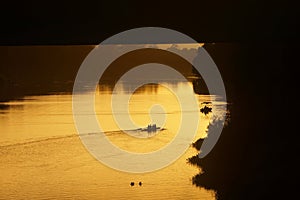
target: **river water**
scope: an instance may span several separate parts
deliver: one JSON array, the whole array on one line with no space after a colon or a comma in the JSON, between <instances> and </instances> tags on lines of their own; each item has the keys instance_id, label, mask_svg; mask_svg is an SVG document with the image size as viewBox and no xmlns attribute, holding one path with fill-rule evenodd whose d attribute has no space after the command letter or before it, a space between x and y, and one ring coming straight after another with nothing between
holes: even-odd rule
<instances>
[{"instance_id":1,"label":"river water","mask_svg":"<svg viewBox=\"0 0 300 200\"><path fill-rule=\"evenodd\" d=\"M20 99L0 104L0 170L1 174L0 183L0 199L215 199L215 191L194 186L191 180L194 175L199 173L200 169L187 163L187 159L198 153L191 145L184 154L172 164L154 172L144 173L131 173L115 170L101 163L92 156L82 143L75 127L72 112L72 95L63 93L37 96L26 96ZM141 153L156 151L172 141L178 130L182 112L199 112L200 118L196 135L191 143L202 137L205 137L207 127L212 117L224 112L218 105L225 104L217 96L209 95L195 95L198 105L198 110L181 110L176 97L165 87L150 84L140 88L130 97L129 108L131 119L141 127L146 127L150 123L159 123L165 130L159 131L144 138L134 138L121 131L115 121L114 115L123 116L124 112L120 110L112 112L110 101L112 93L108 86L99 87L96 92L95 105L96 115L105 135L112 143L120 148L130 152ZM181 82L171 87L178 92L186 92L188 88L192 87L190 82ZM212 107L213 112L206 115L198 111L206 105ZM122 97L127 95L125 87L119 95L119 104L123 104ZM163 109L151 109L156 104L162 105ZM138 186L137 182L142 182L142 186ZM164 123L158 121L165 118ZM152 113L152 119L149 113L150 109ZM130 187L131 182L136 184Z\"/></svg>"}]
</instances>

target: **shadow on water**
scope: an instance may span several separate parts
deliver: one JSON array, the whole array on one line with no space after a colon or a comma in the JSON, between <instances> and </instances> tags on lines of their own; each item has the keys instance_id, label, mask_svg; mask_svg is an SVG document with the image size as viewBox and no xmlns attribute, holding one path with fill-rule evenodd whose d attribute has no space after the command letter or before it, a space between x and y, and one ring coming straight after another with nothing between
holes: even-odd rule
<instances>
[{"instance_id":1,"label":"shadow on water","mask_svg":"<svg viewBox=\"0 0 300 200\"><path fill-rule=\"evenodd\" d=\"M9 105L1 103L0 104L0 114L4 114L11 111L20 111L24 109L24 105L20 104L21 105Z\"/></svg>"},{"instance_id":2,"label":"shadow on water","mask_svg":"<svg viewBox=\"0 0 300 200\"><path fill-rule=\"evenodd\" d=\"M0 110L7 110L11 107L9 105L1 104L0 105Z\"/></svg>"},{"instance_id":3,"label":"shadow on water","mask_svg":"<svg viewBox=\"0 0 300 200\"><path fill-rule=\"evenodd\" d=\"M4 76L0 74L0 102L3 102L11 99L16 96L15 92L14 91L14 87L12 81L11 81Z\"/></svg>"}]
</instances>

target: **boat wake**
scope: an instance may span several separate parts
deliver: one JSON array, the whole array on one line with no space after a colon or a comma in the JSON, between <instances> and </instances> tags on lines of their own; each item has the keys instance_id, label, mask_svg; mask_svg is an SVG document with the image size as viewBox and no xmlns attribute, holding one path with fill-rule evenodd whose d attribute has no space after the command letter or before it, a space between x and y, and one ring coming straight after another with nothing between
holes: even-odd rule
<instances>
[{"instance_id":1,"label":"boat wake","mask_svg":"<svg viewBox=\"0 0 300 200\"><path fill-rule=\"evenodd\" d=\"M52 141L70 138L74 138L83 137L91 135L108 136L110 136L118 134L124 134L124 131L126 132L139 133L147 132L148 133L154 133L166 130L165 128L157 127L155 127L155 130L153 127L147 128L130 129L126 130L118 130L101 132L94 132L79 134L71 134L60 136L44 137L34 138L30 138L23 141L13 142L4 142L0 143L0 149L2 148L9 147L33 144L48 141Z\"/></svg>"}]
</instances>

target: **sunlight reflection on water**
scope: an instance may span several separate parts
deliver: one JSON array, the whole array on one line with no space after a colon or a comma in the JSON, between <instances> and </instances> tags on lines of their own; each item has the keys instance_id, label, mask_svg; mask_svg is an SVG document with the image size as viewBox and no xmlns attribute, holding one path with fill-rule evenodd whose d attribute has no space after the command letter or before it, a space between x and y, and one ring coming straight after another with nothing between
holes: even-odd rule
<instances>
[{"instance_id":1,"label":"sunlight reflection on water","mask_svg":"<svg viewBox=\"0 0 300 200\"><path fill-rule=\"evenodd\" d=\"M35 96L25 97L19 101L12 101L0 104L0 167L1 175L0 182L1 186L0 193L0 198L11 199L25 199L29 198L36 199L54 198L65 199L75 198L86 199L100 199L104 198L119 199L214 199L214 192L192 186L191 178L200 171L195 167L187 164L186 159L196 154L196 150L191 147L173 164L161 170L155 172L142 174L133 174L116 171L105 166L93 158L86 150L79 139L74 126L72 114L72 99L70 94L61 94L57 95ZM151 122L149 110L153 104L163 104L165 113L159 112L153 113L153 120L160 119L160 115L166 115L166 120L163 126L166 130L157 132L153 137L148 137L144 139L132 137L120 131L114 120L109 103L110 97L110 90L103 87L98 88L96 98L96 114L106 135L112 143L125 150L138 153L155 151L168 143L174 138L180 118L181 112L177 102L168 91L158 85L147 85L137 90L130 100L129 110L132 118L139 126L144 127ZM217 96L203 95L197 95L199 109L205 105L201 104L205 102L213 108L213 112L207 115L201 114L197 134L195 141L199 138L205 136L205 131L212 116L224 111L218 109L218 105L226 102L220 102ZM184 93L185 87L190 87L190 83L180 83L177 88ZM142 181L143 185L130 187L130 181L138 182ZM121 110L114 114L123 115ZM124 93L119 95L127 95L124 87ZM215 102L212 106L211 102Z\"/></svg>"}]
</instances>

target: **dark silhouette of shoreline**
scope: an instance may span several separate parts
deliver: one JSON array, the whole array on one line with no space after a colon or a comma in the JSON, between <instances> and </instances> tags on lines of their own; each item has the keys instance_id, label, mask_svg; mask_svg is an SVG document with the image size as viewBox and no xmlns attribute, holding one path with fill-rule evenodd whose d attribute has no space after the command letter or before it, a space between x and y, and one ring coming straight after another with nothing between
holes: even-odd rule
<instances>
[{"instance_id":1,"label":"dark silhouette of shoreline","mask_svg":"<svg viewBox=\"0 0 300 200\"><path fill-rule=\"evenodd\" d=\"M297 142L296 136L297 131L293 130L295 117L288 114L289 109L278 109L278 107L289 105L292 99L296 79L292 78L293 63L295 63L296 45L278 44L261 44L257 47L254 43L245 45L240 45L240 49L234 55L236 59L231 64L231 68L230 72L235 74L222 73L225 84L234 86L227 90L233 103L230 109L231 119L229 124L224 128L220 137L213 150L205 157L201 159L196 155L189 159L188 162L198 166L203 170L203 174L197 174L191 179L196 186L216 190L218 199L272 199L276 198L291 199L297 197L297 184L294 180L298 170L295 163L299 161ZM220 52L225 52L212 45L207 47L208 52L216 52L214 59L218 66L222 64L222 56L215 56ZM199 140L193 145L199 150L203 140ZM225 69L225 67L221 67L220 70ZM227 78L231 76L231 80Z\"/></svg>"}]
</instances>

